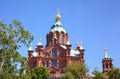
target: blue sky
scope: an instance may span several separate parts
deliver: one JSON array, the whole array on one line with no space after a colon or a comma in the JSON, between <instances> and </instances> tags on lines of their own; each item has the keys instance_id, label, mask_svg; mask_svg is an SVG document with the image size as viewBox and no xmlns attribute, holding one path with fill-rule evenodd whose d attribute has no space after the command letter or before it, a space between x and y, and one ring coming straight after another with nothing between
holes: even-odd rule
<instances>
[{"instance_id":1,"label":"blue sky","mask_svg":"<svg viewBox=\"0 0 120 79\"><path fill-rule=\"evenodd\" d=\"M50 31L50 27L54 24L56 13L57 15L57 9L59 9L62 17L61 19L62 23L69 34L71 45L72 43L72 49L75 49L76 43L78 41L82 40L84 48L85 48L85 62L90 69L92 71L96 66L101 72L102 70L102 59L104 55L104 46L108 47L108 51L109 55L113 58L113 63L115 67L120 67L120 0L0 0L0 20L4 20L4 22L9 23L10 23L15 19L19 20L27 31L28 29L32 35L33 34L35 38L33 42L32 41L33 47L34 48L35 48L37 43L38 42L40 37L43 39L43 44L45 47L46 41L46 34ZM27 48L23 46L20 50L20 51L22 55L27 57Z\"/></svg>"}]
</instances>

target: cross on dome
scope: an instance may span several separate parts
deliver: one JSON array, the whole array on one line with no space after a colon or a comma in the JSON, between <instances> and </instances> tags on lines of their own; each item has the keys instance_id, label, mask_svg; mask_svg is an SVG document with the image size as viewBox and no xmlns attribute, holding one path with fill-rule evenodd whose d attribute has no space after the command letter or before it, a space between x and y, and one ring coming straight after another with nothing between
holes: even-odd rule
<instances>
[{"instance_id":1,"label":"cross on dome","mask_svg":"<svg viewBox=\"0 0 120 79\"><path fill-rule=\"evenodd\" d=\"M56 19L60 19L61 18L60 13L58 8L58 12L56 18Z\"/></svg>"}]
</instances>

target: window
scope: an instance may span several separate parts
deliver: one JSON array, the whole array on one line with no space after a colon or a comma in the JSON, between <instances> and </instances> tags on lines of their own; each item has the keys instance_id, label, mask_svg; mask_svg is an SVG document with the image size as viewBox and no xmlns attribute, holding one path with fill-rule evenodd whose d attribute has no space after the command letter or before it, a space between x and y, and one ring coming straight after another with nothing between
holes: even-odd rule
<instances>
[{"instance_id":1,"label":"window","mask_svg":"<svg viewBox=\"0 0 120 79\"><path fill-rule=\"evenodd\" d=\"M106 68L108 69L108 64L106 64Z\"/></svg>"},{"instance_id":2,"label":"window","mask_svg":"<svg viewBox=\"0 0 120 79\"><path fill-rule=\"evenodd\" d=\"M60 42L62 45L63 41L63 36L64 35L60 34Z\"/></svg>"},{"instance_id":3,"label":"window","mask_svg":"<svg viewBox=\"0 0 120 79\"><path fill-rule=\"evenodd\" d=\"M56 60L52 60L52 65L53 67L57 67L57 64Z\"/></svg>"},{"instance_id":4,"label":"window","mask_svg":"<svg viewBox=\"0 0 120 79\"><path fill-rule=\"evenodd\" d=\"M46 61L46 67L50 66L49 65L48 61L47 63Z\"/></svg>"},{"instance_id":5,"label":"window","mask_svg":"<svg viewBox=\"0 0 120 79\"><path fill-rule=\"evenodd\" d=\"M43 66L45 66L45 62L43 62Z\"/></svg>"},{"instance_id":6,"label":"window","mask_svg":"<svg viewBox=\"0 0 120 79\"><path fill-rule=\"evenodd\" d=\"M33 63L33 67L34 69L37 65L37 62L35 60Z\"/></svg>"},{"instance_id":7,"label":"window","mask_svg":"<svg viewBox=\"0 0 120 79\"><path fill-rule=\"evenodd\" d=\"M52 57L56 57L57 55L57 51L58 50L54 49L52 51Z\"/></svg>"}]
</instances>

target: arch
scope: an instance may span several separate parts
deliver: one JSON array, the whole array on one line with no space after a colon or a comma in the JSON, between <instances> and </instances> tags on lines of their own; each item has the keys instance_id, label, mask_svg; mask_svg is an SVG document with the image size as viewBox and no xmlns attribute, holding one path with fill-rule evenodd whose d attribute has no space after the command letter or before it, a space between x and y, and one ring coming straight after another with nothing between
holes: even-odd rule
<instances>
[{"instance_id":1,"label":"arch","mask_svg":"<svg viewBox=\"0 0 120 79\"><path fill-rule=\"evenodd\" d=\"M56 49L52 49L52 57L57 57L57 50Z\"/></svg>"},{"instance_id":2,"label":"arch","mask_svg":"<svg viewBox=\"0 0 120 79\"><path fill-rule=\"evenodd\" d=\"M106 64L106 69L108 69L108 64Z\"/></svg>"},{"instance_id":3,"label":"arch","mask_svg":"<svg viewBox=\"0 0 120 79\"><path fill-rule=\"evenodd\" d=\"M52 65L53 67L57 67L57 61L56 60L52 60Z\"/></svg>"}]
</instances>

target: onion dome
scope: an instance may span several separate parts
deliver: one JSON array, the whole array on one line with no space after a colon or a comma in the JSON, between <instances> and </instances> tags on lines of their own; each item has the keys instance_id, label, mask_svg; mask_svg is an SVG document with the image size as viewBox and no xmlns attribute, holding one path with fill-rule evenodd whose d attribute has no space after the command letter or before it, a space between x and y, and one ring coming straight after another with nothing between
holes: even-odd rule
<instances>
[{"instance_id":1,"label":"onion dome","mask_svg":"<svg viewBox=\"0 0 120 79\"><path fill-rule=\"evenodd\" d=\"M108 55L107 50L107 48L104 48L104 52L105 50L104 55L104 59L110 59L112 58Z\"/></svg>"},{"instance_id":2,"label":"onion dome","mask_svg":"<svg viewBox=\"0 0 120 79\"><path fill-rule=\"evenodd\" d=\"M41 46L42 44L42 40L41 37L37 45L37 46Z\"/></svg>"},{"instance_id":3,"label":"onion dome","mask_svg":"<svg viewBox=\"0 0 120 79\"><path fill-rule=\"evenodd\" d=\"M70 52L70 56L79 56L80 52L77 50L71 50Z\"/></svg>"},{"instance_id":4,"label":"onion dome","mask_svg":"<svg viewBox=\"0 0 120 79\"><path fill-rule=\"evenodd\" d=\"M70 40L69 37L66 44L69 45L70 45Z\"/></svg>"},{"instance_id":5,"label":"onion dome","mask_svg":"<svg viewBox=\"0 0 120 79\"><path fill-rule=\"evenodd\" d=\"M53 32L58 31L59 32L64 31L62 32L66 33L66 31L60 20L61 18L60 13L59 15L59 10L58 13L56 17L55 23L54 24L51 28L50 31Z\"/></svg>"},{"instance_id":6,"label":"onion dome","mask_svg":"<svg viewBox=\"0 0 120 79\"><path fill-rule=\"evenodd\" d=\"M81 39L80 45L80 49L84 49L82 44L82 40Z\"/></svg>"},{"instance_id":7,"label":"onion dome","mask_svg":"<svg viewBox=\"0 0 120 79\"><path fill-rule=\"evenodd\" d=\"M30 44L28 50L29 51L33 51L32 46L32 44Z\"/></svg>"},{"instance_id":8,"label":"onion dome","mask_svg":"<svg viewBox=\"0 0 120 79\"><path fill-rule=\"evenodd\" d=\"M76 47L80 47L80 42L77 42L76 45Z\"/></svg>"},{"instance_id":9,"label":"onion dome","mask_svg":"<svg viewBox=\"0 0 120 79\"><path fill-rule=\"evenodd\" d=\"M80 47L80 49L84 49L82 44L82 40L81 42L77 42L76 47Z\"/></svg>"}]
</instances>

